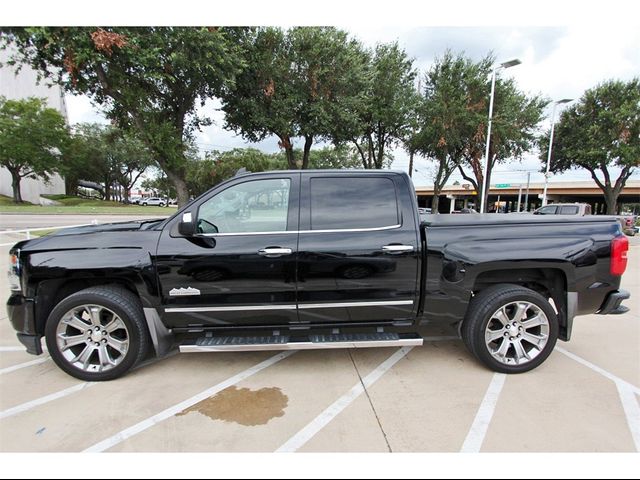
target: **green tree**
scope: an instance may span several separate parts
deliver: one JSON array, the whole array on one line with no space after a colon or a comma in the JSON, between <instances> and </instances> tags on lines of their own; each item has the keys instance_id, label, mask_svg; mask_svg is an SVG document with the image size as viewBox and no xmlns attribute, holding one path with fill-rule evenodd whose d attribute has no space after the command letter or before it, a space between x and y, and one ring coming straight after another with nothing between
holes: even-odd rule
<instances>
[{"instance_id":1,"label":"green tree","mask_svg":"<svg viewBox=\"0 0 640 480\"><path fill-rule=\"evenodd\" d=\"M419 100L414 85L416 74L412 61L397 43L378 45L373 52L367 67L367 84L360 96L360 101L355 104L357 109L357 121L346 125L350 128L334 140L340 141L342 136L347 134L359 153L364 169L382 168L391 160L389 150L403 139L412 128L412 120L416 114L416 106Z\"/></svg>"},{"instance_id":2,"label":"green tree","mask_svg":"<svg viewBox=\"0 0 640 480\"><path fill-rule=\"evenodd\" d=\"M455 55L449 50L441 57L437 58L425 76L424 98L421 105L419 118L421 127L414 138L414 145L417 151L435 161L434 176L434 193L432 203L432 211L437 214L440 193L453 172L461 165L469 143L474 135L479 115L482 109L482 102L478 102L478 95L485 83L482 73L482 63L475 63L462 54Z\"/></svg>"},{"instance_id":3,"label":"green tree","mask_svg":"<svg viewBox=\"0 0 640 480\"><path fill-rule=\"evenodd\" d=\"M61 85L69 92L88 95L119 128L135 128L176 190L179 205L184 204L188 197L186 182L186 151L188 142L199 127L210 123L210 119L198 115L197 106L209 98L218 96L231 85L234 77L241 67L239 40L249 30L232 28L198 28L130 27L124 28L34 27L30 28L3 28L0 40L2 48L12 43L17 49L10 63L26 62L43 76Z\"/></svg>"},{"instance_id":4,"label":"green tree","mask_svg":"<svg viewBox=\"0 0 640 480\"><path fill-rule=\"evenodd\" d=\"M107 163L106 156L106 146L104 136L104 126L100 124L86 123L82 123L72 126L70 141L60 164L60 172L64 176L67 195L75 193L80 182L85 181L111 185L111 176L105 181L105 172ZM100 188L100 193L104 195L104 186Z\"/></svg>"},{"instance_id":5,"label":"green tree","mask_svg":"<svg viewBox=\"0 0 640 480\"><path fill-rule=\"evenodd\" d=\"M619 194L632 173L640 166L640 79L636 77L630 81L610 80L586 91L578 102L563 111L555 130L550 167L550 171L557 173L574 168L582 168L588 171L595 182L603 192L608 214L615 214ZM541 151L540 157L546 165L550 133L546 132L540 139ZM611 168L619 169L618 177L613 179Z\"/></svg>"},{"instance_id":6,"label":"green tree","mask_svg":"<svg viewBox=\"0 0 640 480\"><path fill-rule=\"evenodd\" d=\"M258 142L274 134L279 140L279 146L284 150L289 169L308 168L311 148L315 141L333 139L356 123L356 107L361 101L361 93L365 86L365 71L367 55L358 42L349 38L346 32L330 27L297 27L287 31L270 27L257 30L252 35L248 35L245 44L245 60L247 68L237 77L234 88L226 91L222 96L223 110L226 114L226 128L237 131L248 141ZM297 137L304 141L301 155L297 154L294 143Z\"/></svg>"},{"instance_id":7,"label":"green tree","mask_svg":"<svg viewBox=\"0 0 640 480\"><path fill-rule=\"evenodd\" d=\"M153 191L155 195L165 198L176 198L176 193L175 188L171 182L168 179L165 173L160 168L156 168L141 184L142 188ZM187 161L191 163L191 160Z\"/></svg>"},{"instance_id":8,"label":"green tree","mask_svg":"<svg viewBox=\"0 0 640 480\"><path fill-rule=\"evenodd\" d=\"M204 159L194 158L190 160L187 180L190 192L194 196L198 196L219 183L232 177L242 168L252 172L259 172L271 170L281 170L287 168L286 160L282 154L268 154L254 148L237 148L225 152L215 151L207 152Z\"/></svg>"},{"instance_id":9,"label":"green tree","mask_svg":"<svg viewBox=\"0 0 640 480\"><path fill-rule=\"evenodd\" d=\"M6 168L10 172L12 179L13 200L16 204L22 202L20 183L23 178L35 178L40 177L47 181L50 175L57 171L62 154L68 140L68 134L64 118L57 110L47 107L43 100L33 97L21 100L9 100L0 96L0 165Z\"/></svg>"},{"instance_id":10,"label":"green tree","mask_svg":"<svg viewBox=\"0 0 640 480\"><path fill-rule=\"evenodd\" d=\"M85 123L74 126L71 145L64 159L62 170L68 179L68 183L78 185L79 180L93 181L103 184L102 193L104 199L109 200L115 197L115 190L121 190L120 201L128 202L129 190L146 170L155 163L148 148L131 131L123 131L112 126ZM75 190L66 190L70 192Z\"/></svg>"},{"instance_id":11,"label":"green tree","mask_svg":"<svg viewBox=\"0 0 640 480\"><path fill-rule=\"evenodd\" d=\"M108 140L109 147L109 158L110 158L115 181L121 188L122 192L122 196L121 200L125 203L129 203L129 191L147 169L156 163L149 150L143 142L135 135L129 132L113 129L110 133Z\"/></svg>"},{"instance_id":12,"label":"green tree","mask_svg":"<svg viewBox=\"0 0 640 480\"><path fill-rule=\"evenodd\" d=\"M519 90L513 79L505 79L497 77L495 86L493 118L487 175L487 185L490 185L491 173L496 164L511 160L520 160L523 154L533 148L536 143L538 126L543 117L544 109L550 101L540 95L528 95ZM480 204L481 195L488 196L488 192L482 192L484 176L484 157L486 145L487 122L490 88L490 78L494 57L490 54L477 64L479 77L484 83L483 87L474 91L472 104L475 114L472 134L468 137L464 161L458 167L464 179L472 183L477 193L477 203ZM470 167L473 177L464 169Z\"/></svg>"},{"instance_id":13,"label":"green tree","mask_svg":"<svg viewBox=\"0 0 640 480\"><path fill-rule=\"evenodd\" d=\"M358 152L344 145L336 147L325 147L321 149L313 150L310 155L309 164L310 168L317 169L354 169L362 167Z\"/></svg>"},{"instance_id":14,"label":"green tree","mask_svg":"<svg viewBox=\"0 0 640 480\"><path fill-rule=\"evenodd\" d=\"M215 151L207 152L203 160L193 156L189 161L187 180L190 193L194 196L198 196L219 183L232 177L243 168L250 172L257 172L277 170L283 170L288 168L287 156L284 152L269 154L254 148L237 148L225 152ZM326 147L321 149L311 150L309 157L309 167L319 169L356 168L361 164L355 152L345 147ZM294 155L300 155L301 151L294 151Z\"/></svg>"}]
</instances>

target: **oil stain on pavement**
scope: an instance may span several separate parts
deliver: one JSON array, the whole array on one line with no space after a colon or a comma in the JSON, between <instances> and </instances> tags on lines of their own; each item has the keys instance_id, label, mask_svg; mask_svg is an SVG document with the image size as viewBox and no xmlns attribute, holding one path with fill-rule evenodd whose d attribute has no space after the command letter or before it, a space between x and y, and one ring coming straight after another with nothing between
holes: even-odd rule
<instances>
[{"instance_id":1,"label":"oil stain on pavement","mask_svg":"<svg viewBox=\"0 0 640 480\"><path fill-rule=\"evenodd\" d=\"M214 420L219 420L236 423L246 426L266 425L271 419L284 416L284 411L288 404L288 397L282 393L280 388L275 387L252 390L248 388L239 388L232 386L180 412L175 416L181 416L193 412L198 412Z\"/></svg>"}]
</instances>

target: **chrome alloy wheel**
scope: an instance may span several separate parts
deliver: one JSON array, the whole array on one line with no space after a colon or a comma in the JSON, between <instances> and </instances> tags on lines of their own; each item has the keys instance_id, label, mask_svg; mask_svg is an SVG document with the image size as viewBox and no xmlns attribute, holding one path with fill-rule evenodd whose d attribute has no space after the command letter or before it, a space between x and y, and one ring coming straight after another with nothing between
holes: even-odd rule
<instances>
[{"instance_id":1,"label":"chrome alloy wheel","mask_svg":"<svg viewBox=\"0 0 640 480\"><path fill-rule=\"evenodd\" d=\"M499 309L490 317L485 330L485 342L488 350L493 357L501 363L507 365L521 365L531 361L543 351L549 339L550 326L548 318L541 308L532 303L524 301L519 301L506 304Z\"/></svg>"},{"instance_id":2,"label":"chrome alloy wheel","mask_svg":"<svg viewBox=\"0 0 640 480\"><path fill-rule=\"evenodd\" d=\"M64 314L56 329L56 344L61 354L69 364L85 372L102 372L110 370L120 364L124 359L129 348L129 331L121 318L111 310L102 306L86 304L75 307Z\"/></svg>"}]
</instances>

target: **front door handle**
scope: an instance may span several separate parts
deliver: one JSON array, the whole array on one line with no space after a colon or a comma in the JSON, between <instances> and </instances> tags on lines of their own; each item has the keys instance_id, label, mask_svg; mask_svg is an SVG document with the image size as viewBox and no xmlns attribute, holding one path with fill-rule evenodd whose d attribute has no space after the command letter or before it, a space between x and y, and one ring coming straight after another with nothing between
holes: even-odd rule
<instances>
[{"instance_id":1,"label":"front door handle","mask_svg":"<svg viewBox=\"0 0 640 480\"><path fill-rule=\"evenodd\" d=\"M392 254L398 254L410 252L414 251L414 247L410 245L387 245L382 247L382 251L385 253Z\"/></svg>"},{"instance_id":2,"label":"front door handle","mask_svg":"<svg viewBox=\"0 0 640 480\"><path fill-rule=\"evenodd\" d=\"M286 255L291 255L293 250L289 248L273 247L268 247L259 250L257 254L270 258L275 258Z\"/></svg>"}]
</instances>

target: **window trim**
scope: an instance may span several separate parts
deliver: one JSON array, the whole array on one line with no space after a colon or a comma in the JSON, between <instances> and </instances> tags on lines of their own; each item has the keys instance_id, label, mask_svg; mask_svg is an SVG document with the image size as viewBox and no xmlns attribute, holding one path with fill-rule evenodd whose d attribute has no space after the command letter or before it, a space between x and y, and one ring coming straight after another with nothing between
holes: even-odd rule
<instances>
[{"instance_id":1,"label":"window trim","mask_svg":"<svg viewBox=\"0 0 640 480\"><path fill-rule=\"evenodd\" d=\"M197 236L208 237L231 236L254 235L266 235L289 234L304 234L327 233L346 233L381 231L397 229L402 227L401 223L395 225L380 227L350 229L338 229L316 230L295 230L281 231L259 232L249 232L227 233L203 233L197 234Z\"/></svg>"}]
</instances>

